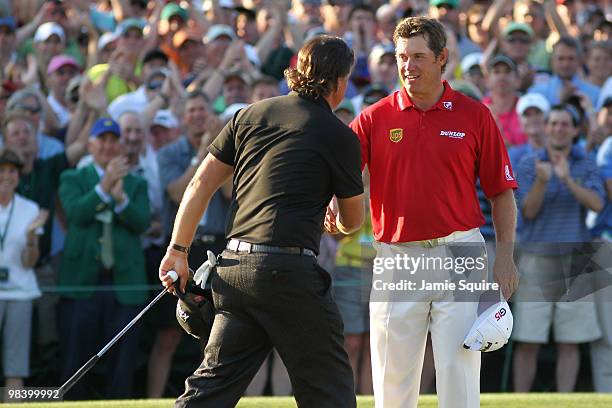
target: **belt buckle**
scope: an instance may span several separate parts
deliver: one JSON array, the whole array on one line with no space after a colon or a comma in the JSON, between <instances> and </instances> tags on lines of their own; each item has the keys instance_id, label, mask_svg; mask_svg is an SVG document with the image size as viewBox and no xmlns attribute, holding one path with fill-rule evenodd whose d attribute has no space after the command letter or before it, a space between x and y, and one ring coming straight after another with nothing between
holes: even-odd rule
<instances>
[{"instance_id":1,"label":"belt buckle","mask_svg":"<svg viewBox=\"0 0 612 408\"><path fill-rule=\"evenodd\" d=\"M434 239L419 241L420 245L426 248L433 248L439 245L440 245L440 241L439 237Z\"/></svg>"}]
</instances>

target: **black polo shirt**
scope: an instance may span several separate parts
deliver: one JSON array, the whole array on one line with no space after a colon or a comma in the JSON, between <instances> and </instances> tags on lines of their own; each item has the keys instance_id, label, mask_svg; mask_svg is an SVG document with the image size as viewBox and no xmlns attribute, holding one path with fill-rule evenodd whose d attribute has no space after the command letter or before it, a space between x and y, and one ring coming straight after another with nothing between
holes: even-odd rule
<instances>
[{"instance_id":1,"label":"black polo shirt","mask_svg":"<svg viewBox=\"0 0 612 408\"><path fill-rule=\"evenodd\" d=\"M356 135L334 115L329 105L323 98L313 99L292 94L285 96L275 97L254 104L238 112L209 147L209 152L219 160L234 167L233 196L228 215L227 236L256 244L305 247L318 252L325 210L332 196L347 198L363 193L360 165L361 161L360 145Z\"/></svg>"}]
</instances>

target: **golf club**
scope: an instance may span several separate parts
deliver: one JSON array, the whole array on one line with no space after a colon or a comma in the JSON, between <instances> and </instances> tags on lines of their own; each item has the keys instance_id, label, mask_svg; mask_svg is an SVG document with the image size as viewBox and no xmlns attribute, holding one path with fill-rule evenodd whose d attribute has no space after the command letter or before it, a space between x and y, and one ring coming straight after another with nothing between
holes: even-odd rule
<instances>
[{"instance_id":1,"label":"golf club","mask_svg":"<svg viewBox=\"0 0 612 408\"><path fill-rule=\"evenodd\" d=\"M69 378L59 389L58 392L62 397L89 371L104 354L129 330L152 306L168 292L168 288L165 288L136 316L106 345ZM177 282L178 278L178 274L172 270L167 273L172 279L173 282Z\"/></svg>"}]
</instances>

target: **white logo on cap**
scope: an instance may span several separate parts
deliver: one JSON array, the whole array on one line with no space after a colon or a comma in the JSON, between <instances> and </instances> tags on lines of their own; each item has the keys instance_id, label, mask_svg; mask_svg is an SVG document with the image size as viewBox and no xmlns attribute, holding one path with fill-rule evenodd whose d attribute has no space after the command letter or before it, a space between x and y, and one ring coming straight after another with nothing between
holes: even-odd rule
<instances>
[{"instance_id":1,"label":"white logo on cap","mask_svg":"<svg viewBox=\"0 0 612 408\"><path fill-rule=\"evenodd\" d=\"M505 165L505 177L507 181L514 181L514 179L512 175L511 174L510 169L508 165Z\"/></svg>"},{"instance_id":2,"label":"white logo on cap","mask_svg":"<svg viewBox=\"0 0 612 408\"><path fill-rule=\"evenodd\" d=\"M444 108L448 109L446 110L451 110L453 109L453 105L451 101L444 101L443 104Z\"/></svg>"}]
</instances>

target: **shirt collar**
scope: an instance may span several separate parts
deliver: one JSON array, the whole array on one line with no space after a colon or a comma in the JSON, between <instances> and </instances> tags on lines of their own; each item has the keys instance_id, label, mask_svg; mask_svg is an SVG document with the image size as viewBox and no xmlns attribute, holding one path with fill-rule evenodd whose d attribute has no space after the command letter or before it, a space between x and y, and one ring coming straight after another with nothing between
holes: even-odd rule
<instances>
[{"instance_id":1,"label":"shirt collar","mask_svg":"<svg viewBox=\"0 0 612 408\"><path fill-rule=\"evenodd\" d=\"M329 104L326 99L322 97L319 97L315 98L307 95L302 95L292 90L291 94L293 94L301 98L303 98L323 107L329 111L332 112L332 110Z\"/></svg>"},{"instance_id":2,"label":"shirt collar","mask_svg":"<svg viewBox=\"0 0 612 408\"><path fill-rule=\"evenodd\" d=\"M105 171L102 167L100 167L95 161L93 164L94 168L96 171L100 179L101 179L104 177Z\"/></svg>"},{"instance_id":3,"label":"shirt collar","mask_svg":"<svg viewBox=\"0 0 612 408\"><path fill-rule=\"evenodd\" d=\"M446 80L443 80L443 84L444 90L442 95L435 105L434 105L428 110L437 110L435 109L450 111L454 111L455 91L451 87ZM415 106L407 92L406 88L402 86L401 90L396 93L396 108L401 111L405 110L411 107L417 108Z\"/></svg>"}]
</instances>

